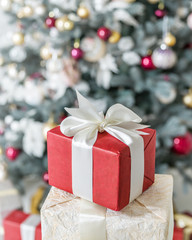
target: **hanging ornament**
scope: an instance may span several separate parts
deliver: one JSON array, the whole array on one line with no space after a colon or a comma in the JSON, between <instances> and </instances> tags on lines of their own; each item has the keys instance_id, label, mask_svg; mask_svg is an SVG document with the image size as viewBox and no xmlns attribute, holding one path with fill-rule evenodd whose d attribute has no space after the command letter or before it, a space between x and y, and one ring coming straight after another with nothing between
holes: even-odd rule
<instances>
[{"instance_id":1,"label":"hanging ornament","mask_svg":"<svg viewBox=\"0 0 192 240\"><path fill-rule=\"evenodd\" d=\"M192 108L192 88L190 88L188 93L183 97L183 101L184 103L188 108Z\"/></svg>"},{"instance_id":2,"label":"hanging ornament","mask_svg":"<svg viewBox=\"0 0 192 240\"><path fill-rule=\"evenodd\" d=\"M1 10L2 9L5 11L10 11L12 6L12 1L10 0L1 0L0 3Z\"/></svg>"},{"instance_id":3,"label":"hanging ornament","mask_svg":"<svg viewBox=\"0 0 192 240\"><path fill-rule=\"evenodd\" d=\"M0 65L1 67L4 63L4 59L3 56L0 55Z\"/></svg>"},{"instance_id":4,"label":"hanging ornament","mask_svg":"<svg viewBox=\"0 0 192 240\"><path fill-rule=\"evenodd\" d=\"M96 36L92 36L90 37L86 37L82 39L80 44L81 48L82 49L84 54L83 57L86 61L91 62L96 62L100 60L106 53L106 43L102 40Z\"/></svg>"},{"instance_id":5,"label":"hanging ornament","mask_svg":"<svg viewBox=\"0 0 192 240\"><path fill-rule=\"evenodd\" d=\"M52 56L50 47L47 45L43 46L40 50L40 55L43 60L47 60L51 58Z\"/></svg>"},{"instance_id":6,"label":"hanging ornament","mask_svg":"<svg viewBox=\"0 0 192 240\"><path fill-rule=\"evenodd\" d=\"M47 17L45 21L45 25L49 28L51 28L55 27L55 25L56 19L53 17Z\"/></svg>"},{"instance_id":7,"label":"hanging ornament","mask_svg":"<svg viewBox=\"0 0 192 240\"><path fill-rule=\"evenodd\" d=\"M165 36L163 40L166 45L170 47L174 46L176 43L176 39L174 35L172 35L169 31Z\"/></svg>"},{"instance_id":8,"label":"hanging ornament","mask_svg":"<svg viewBox=\"0 0 192 240\"><path fill-rule=\"evenodd\" d=\"M50 72L60 72L63 68L63 59L58 58L52 59L54 58L50 59L49 59L46 64L46 69Z\"/></svg>"},{"instance_id":9,"label":"hanging ornament","mask_svg":"<svg viewBox=\"0 0 192 240\"><path fill-rule=\"evenodd\" d=\"M85 19L89 17L89 13L90 14L88 9L84 6L80 6L77 10L77 14L80 18Z\"/></svg>"},{"instance_id":10,"label":"hanging ornament","mask_svg":"<svg viewBox=\"0 0 192 240\"><path fill-rule=\"evenodd\" d=\"M1 159L0 164L0 181L4 181L7 177L7 173L8 175L7 170L7 164L3 161Z\"/></svg>"},{"instance_id":11,"label":"hanging ornament","mask_svg":"<svg viewBox=\"0 0 192 240\"><path fill-rule=\"evenodd\" d=\"M156 69L155 68L155 67L153 63L151 55L143 57L142 57L141 61L141 65L143 69L150 70Z\"/></svg>"},{"instance_id":12,"label":"hanging ornament","mask_svg":"<svg viewBox=\"0 0 192 240\"><path fill-rule=\"evenodd\" d=\"M10 59L15 62L17 62L21 63L22 62L26 59L27 55L27 54L24 48L22 47L24 46L14 46L9 52Z\"/></svg>"},{"instance_id":13,"label":"hanging ornament","mask_svg":"<svg viewBox=\"0 0 192 240\"><path fill-rule=\"evenodd\" d=\"M73 59L78 60L82 58L83 56L83 51L82 51L80 47L79 49L79 43L77 40L74 44L74 47L71 51L71 55Z\"/></svg>"},{"instance_id":14,"label":"hanging ornament","mask_svg":"<svg viewBox=\"0 0 192 240\"><path fill-rule=\"evenodd\" d=\"M20 45L24 44L24 34L21 32L18 32L14 33L12 37L12 42L13 40L14 45Z\"/></svg>"},{"instance_id":15,"label":"hanging ornament","mask_svg":"<svg viewBox=\"0 0 192 240\"><path fill-rule=\"evenodd\" d=\"M166 15L166 11L163 9L157 9L155 12L156 17L161 18L162 18Z\"/></svg>"},{"instance_id":16,"label":"hanging ornament","mask_svg":"<svg viewBox=\"0 0 192 240\"><path fill-rule=\"evenodd\" d=\"M42 177L44 182L47 183L49 183L49 177L48 172L44 172Z\"/></svg>"},{"instance_id":17,"label":"hanging ornament","mask_svg":"<svg viewBox=\"0 0 192 240\"><path fill-rule=\"evenodd\" d=\"M19 154L20 154L20 150L14 147L9 147L7 148L6 149L6 157L11 161L15 161Z\"/></svg>"},{"instance_id":18,"label":"hanging ornament","mask_svg":"<svg viewBox=\"0 0 192 240\"><path fill-rule=\"evenodd\" d=\"M9 64L8 67L7 71L10 78L14 79L17 78L19 80L23 80L26 76L26 72L24 68L20 66L18 66L18 65L14 63L15 64Z\"/></svg>"},{"instance_id":19,"label":"hanging ornament","mask_svg":"<svg viewBox=\"0 0 192 240\"><path fill-rule=\"evenodd\" d=\"M149 3L153 4L157 4L160 0L148 0Z\"/></svg>"},{"instance_id":20,"label":"hanging ornament","mask_svg":"<svg viewBox=\"0 0 192 240\"><path fill-rule=\"evenodd\" d=\"M97 34L99 38L105 41L107 41L111 35L111 33L110 29L107 29L109 28L102 26L104 27L100 27L97 31Z\"/></svg>"},{"instance_id":21,"label":"hanging ornament","mask_svg":"<svg viewBox=\"0 0 192 240\"><path fill-rule=\"evenodd\" d=\"M80 6L77 10L77 15L81 18L85 19L89 17L89 13L90 14L88 9L84 6Z\"/></svg>"},{"instance_id":22,"label":"hanging ornament","mask_svg":"<svg viewBox=\"0 0 192 240\"><path fill-rule=\"evenodd\" d=\"M44 4L40 4L36 6L34 10L36 15L40 16L44 16L46 12L46 6Z\"/></svg>"},{"instance_id":23,"label":"hanging ornament","mask_svg":"<svg viewBox=\"0 0 192 240\"><path fill-rule=\"evenodd\" d=\"M181 155L186 155L191 153L192 151L192 134L188 132L183 136L179 136L174 138L173 141L173 146L172 148L173 152L174 152Z\"/></svg>"},{"instance_id":24,"label":"hanging ornament","mask_svg":"<svg viewBox=\"0 0 192 240\"><path fill-rule=\"evenodd\" d=\"M187 24L190 29L192 29L192 14L191 12L187 18Z\"/></svg>"},{"instance_id":25,"label":"hanging ornament","mask_svg":"<svg viewBox=\"0 0 192 240\"><path fill-rule=\"evenodd\" d=\"M47 140L47 132L53 128L54 128L58 125L54 122L54 118L52 114L48 120L48 122L44 124L43 129L43 135L45 140Z\"/></svg>"},{"instance_id":26,"label":"hanging ornament","mask_svg":"<svg viewBox=\"0 0 192 240\"><path fill-rule=\"evenodd\" d=\"M65 24L68 19L66 16L65 16L58 18L55 23L55 26L57 29L58 30L61 32L67 30L65 28Z\"/></svg>"},{"instance_id":27,"label":"hanging ornament","mask_svg":"<svg viewBox=\"0 0 192 240\"><path fill-rule=\"evenodd\" d=\"M121 37L120 33L116 31L112 31L111 34L111 35L108 40L109 43L113 43L113 44L118 42L119 41Z\"/></svg>"},{"instance_id":28,"label":"hanging ornament","mask_svg":"<svg viewBox=\"0 0 192 240\"><path fill-rule=\"evenodd\" d=\"M155 49L152 54L152 60L154 64L157 68L164 69L168 69L173 68L177 61L177 57L174 51L166 45L165 44L161 44L161 46Z\"/></svg>"},{"instance_id":29,"label":"hanging ornament","mask_svg":"<svg viewBox=\"0 0 192 240\"><path fill-rule=\"evenodd\" d=\"M18 14L17 12L17 17L20 18L24 18L31 17L32 16L34 12L32 7L28 5L25 6L19 10Z\"/></svg>"}]
</instances>

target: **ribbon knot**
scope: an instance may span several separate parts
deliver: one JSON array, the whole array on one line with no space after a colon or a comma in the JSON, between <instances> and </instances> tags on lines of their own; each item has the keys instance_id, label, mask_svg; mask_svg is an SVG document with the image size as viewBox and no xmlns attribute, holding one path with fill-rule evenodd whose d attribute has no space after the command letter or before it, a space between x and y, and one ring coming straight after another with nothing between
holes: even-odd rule
<instances>
[{"instance_id":1,"label":"ribbon knot","mask_svg":"<svg viewBox=\"0 0 192 240\"><path fill-rule=\"evenodd\" d=\"M106 120L105 120L101 122L98 127L98 131L101 133L102 133L106 130L103 128L105 128L107 124Z\"/></svg>"}]
</instances>

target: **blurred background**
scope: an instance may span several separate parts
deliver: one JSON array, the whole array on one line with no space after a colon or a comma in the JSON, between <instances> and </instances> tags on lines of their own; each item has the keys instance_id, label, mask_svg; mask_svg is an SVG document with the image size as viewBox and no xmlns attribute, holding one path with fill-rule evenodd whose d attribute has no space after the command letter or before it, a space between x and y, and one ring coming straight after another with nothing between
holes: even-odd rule
<instances>
[{"instance_id":1,"label":"blurred background","mask_svg":"<svg viewBox=\"0 0 192 240\"><path fill-rule=\"evenodd\" d=\"M156 172L172 174L174 178L174 204L175 212L192 213L192 64L192 0L171 0L167 1L155 0L83 0L0 0L0 182L0 197L5 188L17 189L17 194L22 200L22 207L25 212L38 213L41 206L49 190L47 166L46 134L48 130L58 125L67 115L63 108L77 106L75 88L85 96L101 111L106 111L108 107L117 102L130 108L142 117L144 123L150 124L157 131Z\"/></svg>"}]
</instances>

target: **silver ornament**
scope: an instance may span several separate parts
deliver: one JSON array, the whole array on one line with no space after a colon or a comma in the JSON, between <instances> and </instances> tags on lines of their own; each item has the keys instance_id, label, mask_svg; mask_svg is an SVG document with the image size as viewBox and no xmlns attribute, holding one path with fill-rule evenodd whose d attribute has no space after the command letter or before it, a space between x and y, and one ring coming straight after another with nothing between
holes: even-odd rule
<instances>
[{"instance_id":1,"label":"silver ornament","mask_svg":"<svg viewBox=\"0 0 192 240\"><path fill-rule=\"evenodd\" d=\"M27 54L23 46L15 46L9 51L9 55L12 61L16 62L20 62L19 63L24 61L26 59L27 55Z\"/></svg>"},{"instance_id":2,"label":"silver ornament","mask_svg":"<svg viewBox=\"0 0 192 240\"><path fill-rule=\"evenodd\" d=\"M177 61L177 57L174 51L166 45L164 44L162 44L162 45L154 50L152 55L152 59L153 63L157 68L164 69L169 69L175 66L175 65Z\"/></svg>"}]
</instances>

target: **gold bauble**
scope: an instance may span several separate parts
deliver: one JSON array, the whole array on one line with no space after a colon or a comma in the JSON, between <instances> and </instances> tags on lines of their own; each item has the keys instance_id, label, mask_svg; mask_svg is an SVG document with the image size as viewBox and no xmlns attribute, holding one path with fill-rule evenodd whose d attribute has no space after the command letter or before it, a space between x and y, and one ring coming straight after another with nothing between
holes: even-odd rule
<instances>
[{"instance_id":1,"label":"gold bauble","mask_svg":"<svg viewBox=\"0 0 192 240\"><path fill-rule=\"evenodd\" d=\"M58 124L54 123L52 119L50 120L48 120L48 122L44 124L43 129L43 135L45 140L47 140L47 132L52 129L56 127L57 125Z\"/></svg>"},{"instance_id":2,"label":"gold bauble","mask_svg":"<svg viewBox=\"0 0 192 240\"><path fill-rule=\"evenodd\" d=\"M0 57L0 65L1 67L4 63L4 59L1 55Z\"/></svg>"},{"instance_id":3,"label":"gold bauble","mask_svg":"<svg viewBox=\"0 0 192 240\"><path fill-rule=\"evenodd\" d=\"M154 4L158 3L160 0L148 0L149 3Z\"/></svg>"},{"instance_id":4,"label":"gold bauble","mask_svg":"<svg viewBox=\"0 0 192 240\"><path fill-rule=\"evenodd\" d=\"M68 20L67 17L60 17L62 18L58 18L55 23L56 28L60 31L63 32L61 31L65 31L65 22Z\"/></svg>"},{"instance_id":5,"label":"gold bauble","mask_svg":"<svg viewBox=\"0 0 192 240\"><path fill-rule=\"evenodd\" d=\"M176 44L176 40L175 36L170 33L167 33L164 39L164 43L168 46L172 47L173 46Z\"/></svg>"},{"instance_id":6,"label":"gold bauble","mask_svg":"<svg viewBox=\"0 0 192 240\"><path fill-rule=\"evenodd\" d=\"M64 29L68 31L72 30L74 27L74 23L70 20L66 20L64 23Z\"/></svg>"},{"instance_id":7,"label":"gold bauble","mask_svg":"<svg viewBox=\"0 0 192 240\"><path fill-rule=\"evenodd\" d=\"M24 44L24 34L21 32L17 32L13 34L12 40L15 46L16 45L20 45Z\"/></svg>"},{"instance_id":8,"label":"gold bauble","mask_svg":"<svg viewBox=\"0 0 192 240\"><path fill-rule=\"evenodd\" d=\"M84 6L80 6L77 11L77 15L81 18L84 19L88 18L90 13L89 14L89 10L85 7Z\"/></svg>"},{"instance_id":9,"label":"gold bauble","mask_svg":"<svg viewBox=\"0 0 192 240\"><path fill-rule=\"evenodd\" d=\"M3 149L0 145L0 157L3 153Z\"/></svg>"},{"instance_id":10,"label":"gold bauble","mask_svg":"<svg viewBox=\"0 0 192 240\"><path fill-rule=\"evenodd\" d=\"M45 46L43 46L40 50L40 55L43 60L47 60L51 58L52 56L50 49L46 44Z\"/></svg>"},{"instance_id":11,"label":"gold bauble","mask_svg":"<svg viewBox=\"0 0 192 240\"><path fill-rule=\"evenodd\" d=\"M190 89L188 94L187 94L183 97L183 101L186 106L190 108L192 108L192 89Z\"/></svg>"},{"instance_id":12,"label":"gold bauble","mask_svg":"<svg viewBox=\"0 0 192 240\"><path fill-rule=\"evenodd\" d=\"M34 12L32 7L28 5L25 6L19 10L18 14L17 12L17 16L18 18L22 18L31 17L32 16Z\"/></svg>"},{"instance_id":13,"label":"gold bauble","mask_svg":"<svg viewBox=\"0 0 192 240\"><path fill-rule=\"evenodd\" d=\"M125 0L125 2L130 3L132 3L136 1L137 0Z\"/></svg>"},{"instance_id":14,"label":"gold bauble","mask_svg":"<svg viewBox=\"0 0 192 240\"><path fill-rule=\"evenodd\" d=\"M112 32L112 33L108 40L110 44L111 43L116 43L120 40L121 36L119 32L113 31Z\"/></svg>"}]
</instances>

